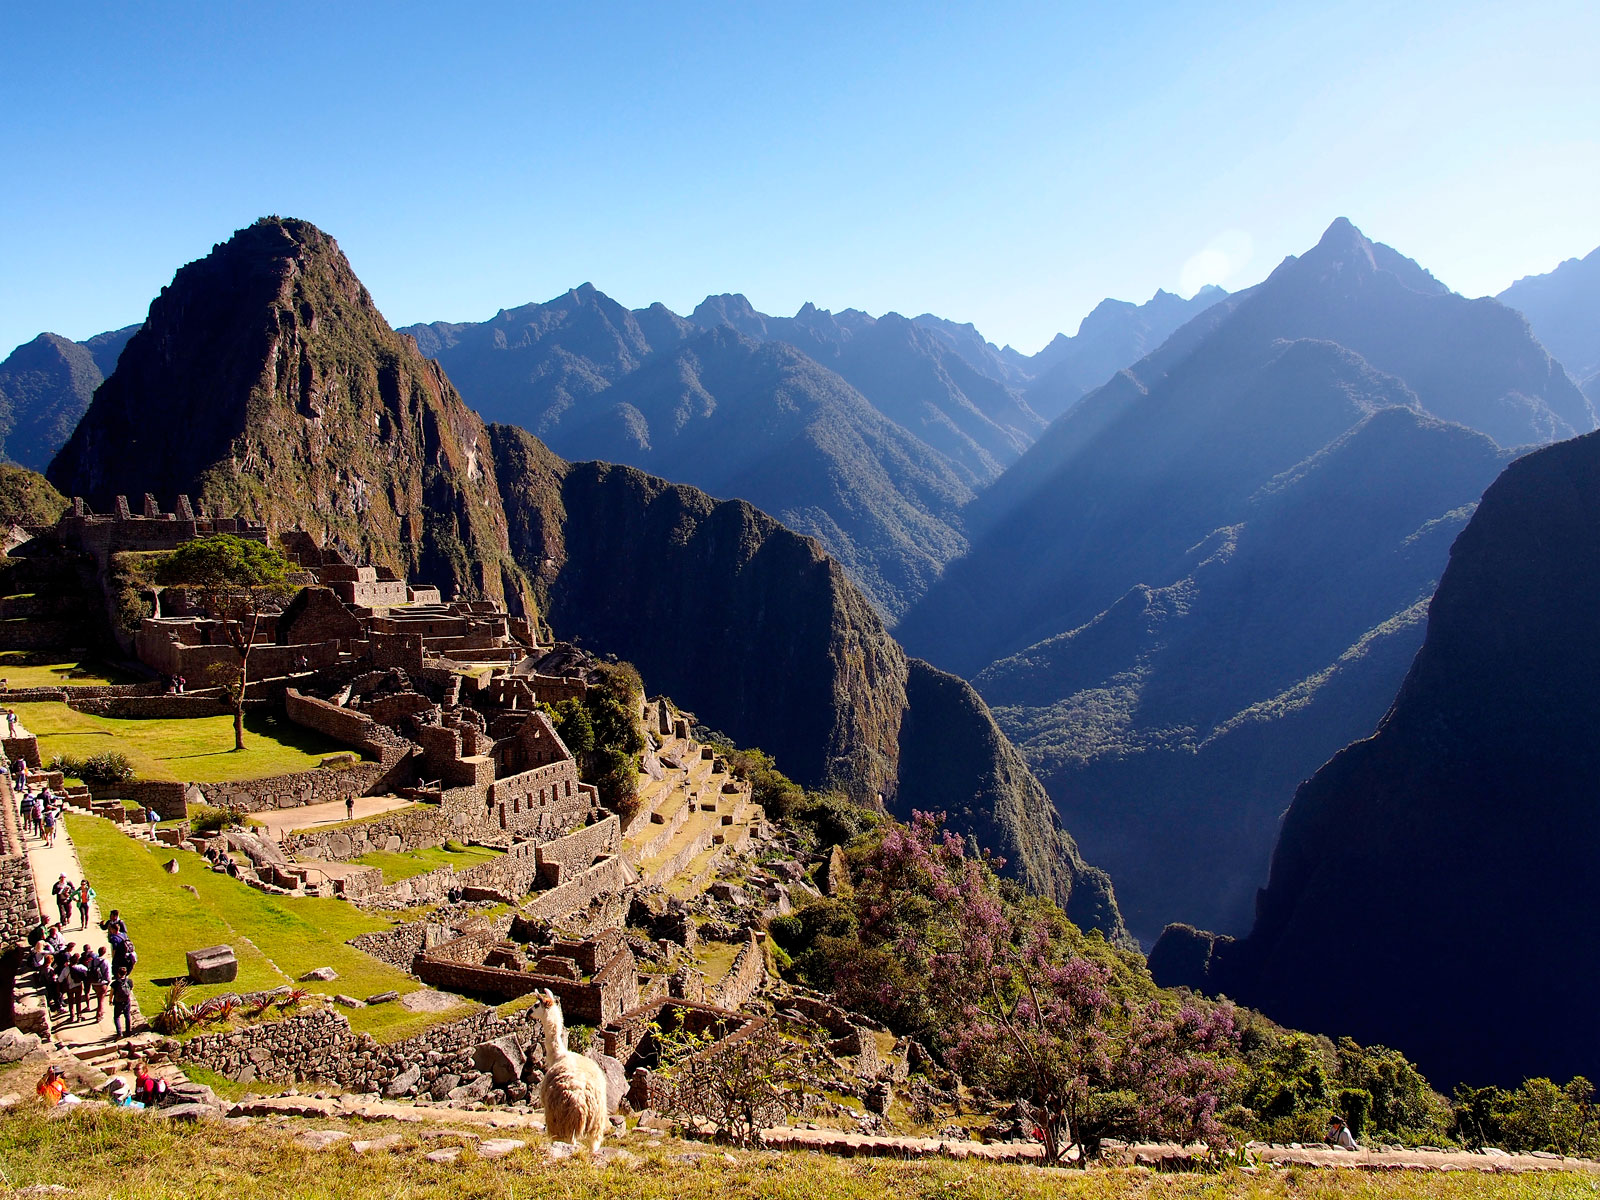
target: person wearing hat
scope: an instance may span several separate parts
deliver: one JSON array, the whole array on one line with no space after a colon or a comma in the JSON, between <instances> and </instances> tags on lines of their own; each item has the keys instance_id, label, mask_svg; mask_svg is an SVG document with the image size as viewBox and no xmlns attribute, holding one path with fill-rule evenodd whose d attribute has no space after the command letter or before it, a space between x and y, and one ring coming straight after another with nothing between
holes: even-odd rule
<instances>
[{"instance_id":1,"label":"person wearing hat","mask_svg":"<svg viewBox=\"0 0 1600 1200\"><path fill-rule=\"evenodd\" d=\"M61 1067L51 1064L38 1084L36 1090L39 1097L49 1106L80 1103L80 1099L69 1091Z\"/></svg>"},{"instance_id":2,"label":"person wearing hat","mask_svg":"<svg viewBox=\"0 0 1600 1200\"><path fill-rule=\"evenodd\" d=\"M1335 1148L1351 1151L1355 1151L1359 1149L1346 1123L1342 1117L1336 1115L1331 1119L1328 1139Z\"/></svg>"},{"instance_id":3,"label":"person wearing hat","mask_svg":"<svg viewBox=\"0 0 1600 1200\"><path fill-rule=\"evenodd\" d=\"M108 1099L113 1106L142 1110L146 1107L144 1103L134 1098L132 1088L126 1080L119 1076L112 1078L106 1089Z\"/></svg>"}]
</instances>

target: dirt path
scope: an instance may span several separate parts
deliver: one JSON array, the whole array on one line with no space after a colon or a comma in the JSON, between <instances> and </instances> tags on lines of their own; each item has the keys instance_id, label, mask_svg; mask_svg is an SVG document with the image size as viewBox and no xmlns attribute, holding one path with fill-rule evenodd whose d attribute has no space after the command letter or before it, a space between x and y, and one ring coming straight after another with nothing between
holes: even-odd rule
<instances>
[{"instance_id":1,"label":"dirt path","mask_svg":"<svg viewBox=\"0 0 1600 1200\"><path fill-rule=\"evenodd\" d=\"M248 823L263 826L269 839L280 840L286 833L345 822L350 817L344 801L333 801L285 809L271 809L247 814ZM413 802L400 797L386 795L355 797L354 802L354 817L358 819L376 815L408 806Z\"/></svg>"}]
</instances>

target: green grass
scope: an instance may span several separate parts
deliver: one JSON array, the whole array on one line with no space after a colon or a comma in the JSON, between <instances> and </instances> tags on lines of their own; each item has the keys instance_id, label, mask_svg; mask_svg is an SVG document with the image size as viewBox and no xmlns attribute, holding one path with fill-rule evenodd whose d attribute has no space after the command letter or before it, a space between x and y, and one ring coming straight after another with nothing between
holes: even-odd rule
<instances>
[{"instance_id":1,"label":"green grass","mask_svg":"<svg viewBox=\"0 0 1600 1200\"><path fill-rule=\"evenodd\" d=\"M1159 1174L1123 1169L1046 1169L969 1162L839 1158L815 1154L728 1152L719 1147L629 1136L607 1141L636 1157L600 1167L578 1159L550 1163L542 1134L515 1128L504 1133L529 1144L503 1159L481 1159L469 1143L454 1163L434 1164L421 1157L427 1151L456 1141L424 1139L418 1127L401 1123L318 1120L230 1127L217 1122L181 1123L151 1119L139 1113L87 1107L53 1116L30 1103L8 1111L0 1126L0 1173L11 1188L63 1185L76 1197L153 1200L221 1196L234 1200L351 1200L367 1197L404 1197L408 1200L717 1200L885 1200L1228 1200L1531 1200L1536 1197L1596 1197L1600 1189L1594 1177L1570 1172L1532 1175L1371 1173L1343 1170L1205 1174ZM354 1140L398 1132L402 1140L391 1152L357 1155L344 1144L325 1151L311 1151L293 1142L295 1133L312 1128L341 1128Z\"/></svg>"},{"instance_id":2,"label":"green grass","mask_svg":"<svg viewBox=\"0 0 1600 1200\"><path fill-rule=\"evenodd\" d=\"M503 851L485 847L464 847L458 851L437 847L405 852L392 852L376 851L354 858L354 863L381 868L386 885L413 877L443 866L449 866L459 870L502 855Z\"/></svg>"},{"instance_id":3,"label":"green grass","mask_svg":"<svg viewBox=\"0 0 1600 1200\"><path fill-rule=\"evenodd\" d=\"M0 675L12 689L69 686L100 686L126 684L140 682L134 676L93 660L50 662L48 656L31 651L0 651Z\"/></svg>"},{"instance_id":4,"label":"green grass","mask_svg":"<svg viewBox=\"0 0 1600 1200\"><path fill-rule=\"evenodd\" d=\"M124 753L140 779L204 783L254 779L316 768L325 755L348 749L284 719L252 714L246 717L245 751L234 751L231 715L177 719L110 719L76 711L61 703L21 703L14 706L22 725L39 738L41 760L47 765L56 754L79 758L110 751Z\"/></svg>"},{"instance_id":5,"label":"green grass","mask_svg":"<svg viewBox=\"0 0 1600 1200\"><path fill-rule=\"evenodd\" d=\"M98 892L102 912L119 908L141 958L135 972L135 994L147 1019L163 1006L165 989L153 981L186 973L186 951L216 944L231 944L239 961L238 978L230 985L193 986L184 998L189 1004L228 991L244 992L278 987L317 967L332 966L340 978L329 984L311 985L315 990L348 994L361 998L390 988L405 993L422 987L414 978L343 943L359 933L390 927L387 920L335 899L275 897L208 869L200 855L135 841L101 819L68 814L68 829L87 875ZM465 1013L465 1008L448 1014L412 1013L394 1003L346 1011L352 1026L388 1040ZM174 856L181 866L178 875L166 875L161 866Z\"/></svg>"}]
</instances>

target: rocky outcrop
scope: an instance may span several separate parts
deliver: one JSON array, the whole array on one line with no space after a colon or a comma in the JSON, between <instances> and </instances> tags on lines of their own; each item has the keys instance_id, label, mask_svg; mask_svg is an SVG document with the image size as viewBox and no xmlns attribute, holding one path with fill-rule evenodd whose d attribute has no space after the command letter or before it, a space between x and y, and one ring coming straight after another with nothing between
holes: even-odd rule
<instances>
[{"instance_id":1,"label":"rocky outcrop","mask_svg":"<svg viewBox=\"0 0 1600 1200\"><path fill-rule=\"evenodd\" d=\"M1600 988L1600 918L1588 883L1600 845L1600 741L1600 631L1592 614L1600 576L1600 435L1589 435L1525 456L1503 471L1458 539L1430 610L1425 642L1376 734L1343 750L1299 789L1287 814L1253 930L1239 943L1177 928L1165 935L1151 958L1159 981L1200 983L1301 1028L1393 1045L1415 1060L1437 1085L1591 1073L1600 1051L1593 1011Z\"/></svg>"}]
</instances>

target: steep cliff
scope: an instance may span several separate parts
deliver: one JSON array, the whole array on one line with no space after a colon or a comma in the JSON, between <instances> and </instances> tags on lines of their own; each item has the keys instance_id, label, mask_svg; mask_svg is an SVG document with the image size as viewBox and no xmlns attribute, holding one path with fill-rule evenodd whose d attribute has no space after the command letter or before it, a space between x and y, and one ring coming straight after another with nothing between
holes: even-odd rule
<instances>
[{"instance_id":1,"label":"steep cliff","mask_svg":"<svg viewBox=\"0 0 1600 1200\"><path fill-rule=\"evenodd\" d=\"M332 238L304 221L265 217L179 271L160 295L47 475L60 490L106 510L117 494L153 493L167 506L179 493L286 528L299 525L319 536L337 537L373 561L443 585L523 605L522 574L507 556L492 459L482 427L437 366L389 327Z\"/></svg>"},{"instance_id":2,"label":"steep cliff","mask_svg":"<svg viewBox=\"0 0 1600 1200\"><path fill-rule=\"evenodd\" d=\"M947 812L951 827L997 851L1028 886L1058 899L1081 924L1126 939L1107 876L1084 863L1044 792L969 685L906 656L860 591L814 540L797 535L743 501L722 501L629 468L600 463L567 464L520 428L490 425L513 554L528 568L543 610L560 634L635 662L645 678L739 742L768 750L786 772L810 787L838 787L905 817L914 809Z\"/></svg>"},{"instance_id":3,"label":"steep cliff","mask_svg":"<svg viewBox=\"0 0 1600 1200\"><path fill-rule=\"evenodd\" d=\"M1511 464L1489 489L1455 546L1429 613L1426 637L1391 709L1374 735L1343 750L1299 789L1286 816L1253 931L1241 943L1173 929L1155 959L1171 982L1201 982L1299 1027L1395 1045L1418 1062L1437 1084L1591 1073L1600 1054L1600 1033L1592 1014L1600 988L1600 916L1589 885L1600 846L1600 687L1600 629L1594 621L1593 598L1600 593L1600 434L1542 449Z\"/></svg>"}]
</instances>

